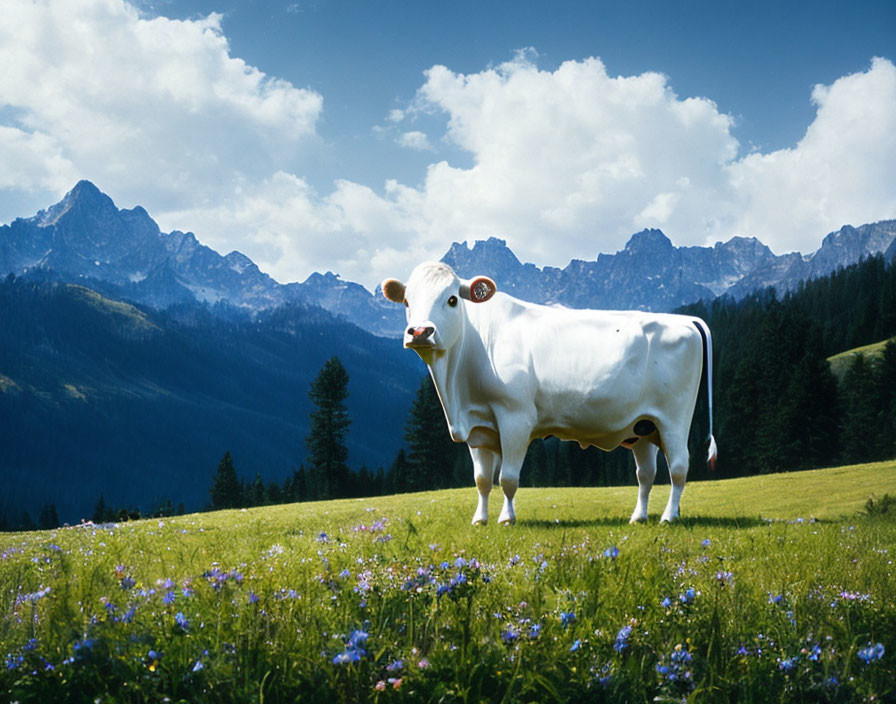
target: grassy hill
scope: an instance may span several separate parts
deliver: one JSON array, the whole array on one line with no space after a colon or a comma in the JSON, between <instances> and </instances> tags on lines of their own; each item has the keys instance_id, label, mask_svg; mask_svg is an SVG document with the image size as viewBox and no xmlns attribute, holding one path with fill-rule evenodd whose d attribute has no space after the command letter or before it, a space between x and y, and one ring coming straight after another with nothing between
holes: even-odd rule
<instances>
[{"instance_id":1,"label":"grassy hill","mask_svg":"<svg viewBox=\"0 0 896 704\"><path fill-rule=\"evenodd\" d=\"M632 526L626 522L637 496L634 487L521 489L517 499L518 524L510 529L496 524L501 492L493 494L492 524L471 528L475 489L280 506L0 536L0 596L2 611L0 690L16 701L188 701L192 702L547 701L855 701L896 697L896 580L892 563L896 542L896 510L866 512L869 495L896 497L896 461L791 474L690 484L681 503L684 517L676 526L656 524L669 487L656 487L649 524Z\"/></svg>"},{"instance_id":2,"label":"grassy hill","mask_svg":"<svg viewBox=\"0 0 896 704\"><path fill-rule=\"evenodd\" d=\"M851 361L856 354L865 355L869 360L880 356L889 341L889 340L882 341L854 348L832 356L827 359L829 363L832 371L837 378L841 379L845 373Z\"/></svg>"}]
</instances>

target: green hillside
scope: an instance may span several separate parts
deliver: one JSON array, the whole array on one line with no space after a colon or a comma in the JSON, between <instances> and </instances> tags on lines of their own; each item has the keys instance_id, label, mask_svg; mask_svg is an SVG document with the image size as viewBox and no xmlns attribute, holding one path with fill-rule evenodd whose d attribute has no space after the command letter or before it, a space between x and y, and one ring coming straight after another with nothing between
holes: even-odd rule
<instances>
[{"instance_id":1,"label":"green hillside","mask_svg":"<svg viewBox=\"0 0 896 704\"><path fill-rule=\"evenodd\" d=\"M863 355L870 360L880 357L889 340L882 341L858 347L832 356L827 359L833 372L838 379L842 378L855 354L859 354Z\"/></svg>"},{"instance_id":2,"label":"green hillside","mask_svg":"<svg viewBox=\"0 0 896 704\"><path fill-rule=\"evenodd\" d=\"M501 492L494 493L489 526L470 527L476 489L299 504L0 536L0 596L2 607L0 690L12 701L366 702L401 701L481 702L608 701L889 701L896 693L896 588L891 556L896 546L896 511L883 497L896 497L896 461L850 467L690 484L681 503L685 518L675 525L657 525L668 487L656 487L649 524L632 526L626 521L636 499L635 487L520 489L517 526L496 525ZM864 507L870 495L877 497L871 512Z\"/></svg>"}]
</instances>

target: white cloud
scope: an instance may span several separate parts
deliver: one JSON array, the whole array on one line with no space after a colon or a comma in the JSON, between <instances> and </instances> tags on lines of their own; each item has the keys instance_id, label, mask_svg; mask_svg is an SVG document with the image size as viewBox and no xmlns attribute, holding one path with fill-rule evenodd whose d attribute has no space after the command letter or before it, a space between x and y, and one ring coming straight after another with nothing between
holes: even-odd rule
<instances>
[{"instance_id":1,"label":"white cloud","mask_svg":"<svg viewBox=\"0 0 896 704\"><path fill-rule=\"evenodd\" d=\"M426 134L419 131L409 131L401 134L396 140L399 145L411 149L419 151L434 151Z\"/></svg>"},{"instance_id":2,"label":"white cloud","mask_svg":"<svg viewBox=\"0 0 896 704\"><path fill-rule=\"evenodd\" d=\"M441 163L430 166L423 194L432 228L448 241L499 233L522 256L541 263L563 265L572 257L592 257L619 247L634 230L647 225L685 226L686 238L703 240L710 234L704 225L695 228L693 216L704 209L706 192L716 191L721 168L736 156L738 145L730 133L732 121L707 99L679 100L662 74L648 73L631 77L610 77L599 59L565 62L553 72L540 70L521 55L513 61L474 75L460 75L440 66L430 69L417 98L448 113L448 139L473 155L474 166L465 170Z\"/></svg>"},{"instance_id":3,"label":"white cloud","mask_svg":"<svg viewBox=\"0 0 896 704\"><path fill-rule=\"evenodd\" d=\"M190 202L212 200L237 179L271 174L271 166L288 159L302 140L313 136L322 105L322 96L267 75L231 55L219 14L191 21L143 18L134 7L120 0L9 0L0 15L0 110L7 133L0 141L0 162L10 164L17 144L32 142L31 176L18 181L19 190L46 188L58 191L74 185L73 176L90 178L116 198L130 203L151 201L156 207L179 208ZM19 131L11 141L8 130Z\"/></svg>"},{"instance_id":4,"label":"white cloud","mask_svg":"<svg viewBox=\"0 0 896 704\"><path fill-rule=\"evenodd\" d=\"M727 171L735 202L732 215L733 229L755 235L766 241L776 243L781 250L811 251L819 245L818 236L847 224L855 225L896 217L896 191L892 168L896 160L896 66L887 59L874 59L868 71L840 78L830 86L817 85L811 95L818 114L796 147L765 154L752 154L730 165Z\"/></svg>"}]
</instances>

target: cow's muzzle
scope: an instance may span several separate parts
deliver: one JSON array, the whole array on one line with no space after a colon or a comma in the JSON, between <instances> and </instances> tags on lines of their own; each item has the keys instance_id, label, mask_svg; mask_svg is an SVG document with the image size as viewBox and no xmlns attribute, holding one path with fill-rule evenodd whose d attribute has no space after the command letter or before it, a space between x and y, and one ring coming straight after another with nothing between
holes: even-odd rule
<instances>
[{"instance_id":1,"label":"cow's muzzle","mask_svg":"<svg viewBox=\"0 0 896 704\"><path fill-rule=\"evenodd\" d=\"M410 326L406 331L405 342L405 347L410 348L429 348L434 346L434 338L435 328L430 325Z\"/></svg>"}]
</instances>

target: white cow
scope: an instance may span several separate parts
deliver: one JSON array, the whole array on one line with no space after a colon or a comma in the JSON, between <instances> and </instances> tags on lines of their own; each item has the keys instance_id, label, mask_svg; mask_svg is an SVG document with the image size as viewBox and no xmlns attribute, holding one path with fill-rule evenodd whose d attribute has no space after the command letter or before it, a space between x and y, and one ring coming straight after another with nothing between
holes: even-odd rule
<instances>
[{"instance_id":1,"label":"white cow","mask_svg":"<svg viewBox=\"0 0 896 704\"><path fill-rule=\"evenodd\" d=\"M392 278L381 284L386 299L406 305L408 326L404 336L404 346L417 352L427 364L445 413L452 439L469 445L479 497L473 524L486 524L490 489L499 476L505 500L498 522L515 523L514 496L518 487L520 470L531 440L551 435L608 450L621 445L634 451L640 494L630 522L647 520L648 497L655 477L658 447L666 453L673 487L661 522L678 518L680 500L688 469L688 435L706 359L710 417L709 462L714 463L717 453L712 431L711 332L702 320L688 316L627 311L578 310L532 304L498 292L494 281L484 276L463 282L447 264L430 262L417 265L406 285Z\"/></svg>"}]
</instances>

